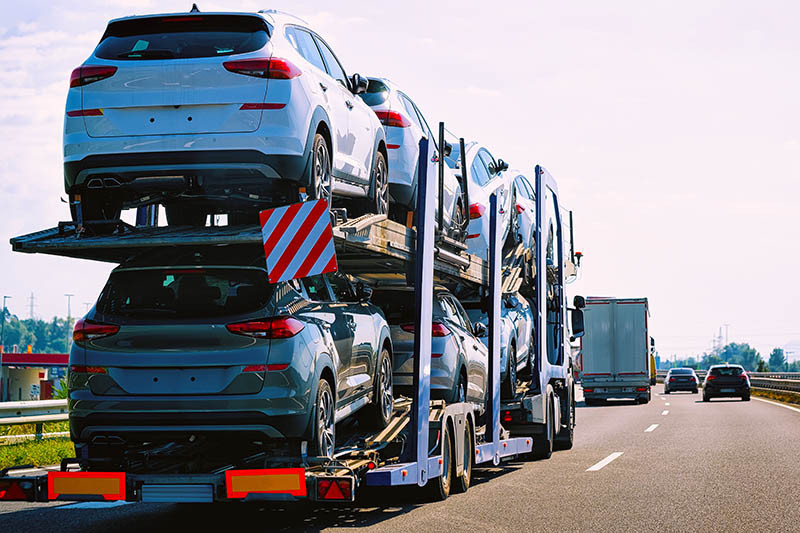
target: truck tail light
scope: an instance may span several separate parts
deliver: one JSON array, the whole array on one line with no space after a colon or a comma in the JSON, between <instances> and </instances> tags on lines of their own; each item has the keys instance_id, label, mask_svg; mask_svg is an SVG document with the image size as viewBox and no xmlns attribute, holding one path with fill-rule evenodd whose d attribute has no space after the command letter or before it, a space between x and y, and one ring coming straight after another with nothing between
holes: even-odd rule
<instances>
[{"instance_id":1,"label":"truck tail light","mask_svg":"<svg viewBox=\"0 0 800 533\"><path fill-rule=\"evenodd\" d=\"M352 489L353 485L352 480L348 478L319 478L317 482L317 496L318 500L327 501L353 501L353 494Z\"/></svg>"},{"instance_id":2,"label":"truck tail light","mask_svg":"<svg viewBox=\"0 0 800 533\"><path fill-rule=\"evenodd\" d=\"M74 327L72 338L76 342L85 342L94 340L103 337L114 335L119 331L120 327L116 325L95 322L84 318L77 321Z\"/></svg>"},{"instance_id":3,"label":"truck tail light","mask_svg":"<svg viewBox=\"0 0 800 533\"><path fill-rule=\"evenodd\" d=\"M263 319L260 319L244 322L229 324L226 327L231 333L259 338L274 339L290 338L296 335L304 329L304 324L299 320L289 316L281 316Z\"/></svg>"},{"instance_id":4,"label":"truck tail light","mask_svg":"<svg viewBox=\"0 0 800 533\"><path fill-rule=\"evenodd\" d=\"M478 203L474 203L469 206L469 216L470 220L475 219L482 217L485 212L486 208L482 204Z\"/></svg>"},{"instance_id":5,"label":"truck tail light","mask_svg":"<svg viewBox=\"0 0 800 533\"><path fill-rule=\"evenodd\" d=\"M395 111L388 111L374 110L381 123L385 126L405 128L411 126L411 122L399 112Z\"/></svg>"},{"instance_id":6,"label":"truck tail light","mask_svg":"<svg viewBox=\"0 0 800 533\"><path fill-rule=\"evenodd\" d=\"M91 65L84 65L74 69L71 74L70 79L70 88L79 87L109 78L115 74L118 69L114 66L109 66L105 65L101 66Z\"/></svg>"},{"instance_id":7,"label":"truck tail light","mask_svg":"<svg viewBox=\"0 0 800 533\"><path fill-rule=\"evenodd\" d=\"M240 60L228 61L223 63L224 68L229 71L235 73L255 77L270 79L291 79L302 75L300 69L288 60L276 58L252 58Z\"/></svg>"}]
</instances>

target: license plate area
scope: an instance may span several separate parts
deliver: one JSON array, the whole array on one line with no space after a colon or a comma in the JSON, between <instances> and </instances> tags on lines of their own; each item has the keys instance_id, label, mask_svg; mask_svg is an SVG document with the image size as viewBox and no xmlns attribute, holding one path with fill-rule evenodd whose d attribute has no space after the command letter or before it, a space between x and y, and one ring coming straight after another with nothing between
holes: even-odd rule
<instances>
[{"instance_id":1,"label":"license plate area","mask_svg":"<svg viewBox=\"0 0 800 533\"><path fill-rule=\"evenodd\" d=\"M725 393L731 393L735 392L735 389L731 388L724 388L720 389L720 392Z\"/></svg>"}]
</instances>

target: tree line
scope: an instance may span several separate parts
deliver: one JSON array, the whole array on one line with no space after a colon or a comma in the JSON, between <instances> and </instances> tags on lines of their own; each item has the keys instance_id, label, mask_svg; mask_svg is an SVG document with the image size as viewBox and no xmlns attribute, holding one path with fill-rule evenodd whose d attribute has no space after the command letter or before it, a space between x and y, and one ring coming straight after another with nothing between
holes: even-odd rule
<instances>
[{"instance_id":1,"label":"tree line","mask_svg":"<svg viewBox=\"0 0 800 533\"><path fill-rule=\"evenodd\" d=\"M75 318L70 319L55 317L48 321L39 319L20 319L16 316L6 311L2 342L4 353L13 352L13 345L17 346L19 352L26 352L30 344L33 353L67 353ZM4 312L0 308L0 313Z\"/></svg>"},{"instance_id":2,"label":"tree line","mask_svg":"<svg viewBox=\"0 0 800 533\"><path fill-rule=\"evenodd\" d=\"M748 371L763 372L800 372L800 361L788 362L783 348L774 348L770 354L768 360L764 360L758 352L747 343L731 343L721 348L704 354L698 358L694 357L673 361L667 360L662 362L663 368L685 367L704 370L713 365L729 363L740 365Z\"/></svg>"}]
</instances>

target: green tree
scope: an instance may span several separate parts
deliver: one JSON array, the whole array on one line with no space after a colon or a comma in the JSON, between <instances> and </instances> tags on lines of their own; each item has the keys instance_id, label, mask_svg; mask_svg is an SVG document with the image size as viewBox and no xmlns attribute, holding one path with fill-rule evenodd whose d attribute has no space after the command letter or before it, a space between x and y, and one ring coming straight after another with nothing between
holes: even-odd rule
<instances>
[{"instance_id":1,"label":"green tree","mask_svg":"<svg viewBox=\"0 0 800 533\"><path fill-rule=\"evenodd\" d=\"M757 367L756 371L759 372L768 372L770 371L769 367L765 362L763 359L759 358L757 363Z\"/></svg>"},{"instance_id":2,"label":"green tree","mask_svg":"<svg viewBox=\"0 0 800 533\"><path fill-rule=\"evenodd\" d=\"M783 348L774 348L769 357L769 366L771 370L775 372L780 371L786 371L787 363Z\"/></svg>"}]
</instances>

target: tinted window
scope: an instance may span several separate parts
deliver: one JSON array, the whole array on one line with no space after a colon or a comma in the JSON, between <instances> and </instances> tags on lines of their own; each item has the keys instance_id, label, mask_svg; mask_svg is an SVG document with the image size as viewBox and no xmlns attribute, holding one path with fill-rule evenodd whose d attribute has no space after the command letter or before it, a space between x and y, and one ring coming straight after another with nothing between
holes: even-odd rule
<instances>
[{"instance_id":1,"label":"tinted window","mask_svg":"<svg viewBox=\"0 0 800 533\"><path fill-rule=\"evenodd\" d=\"M461 305L457 300L453 298L452 301L454 307L460 319L462 325L467 331L472 332L472 322L470 318L465 311Z\"/></svg>"},{"instance_id":2,"label":"tinted window","mask_svg":"<svg viewBox=\"0 0 800 533\"><path fill-rule=\"evenodd\" d=\"M439 298L439 302L443 309L446 317L455 323L460 325L461 321L460 318L450 298L444 296Z\"/></svg>"},{"instance_id":3,"label":"tinted window","mask_svg":"<svg viewBox=\"0 0 800 533\"><path fill-rule=\"evenodd\" d=\"M148 269L115 271L111 276L102 292L96 307L98 313L107 317L143 319L154 318L211 318L255 312L265 307L272 295L274 286L268 284L266 273L259 269L231 269L225 268L203 269Z\"/></svg>"},{"instance_id":4,"label":"tinted window","mask_svg":"<svg viewBox=\"0 0 800 533\"><path fill-rule=\"evenodd\" d=\"M346 79L347 77L344 70L329 47L317 36L315 36L315 40L324 59L327 66L328 73L345 87L349 87Z\"/></svg>"},{"instance_id":5,"label":"tinted window","mask_svg":"<svg viewBox=\"0 0 800 533\"><path fill-rule=\"evenodd\" d=\"M738 376L743 373L743 369L740 367L718 367L711 369L711 374L717 376Z\"/></svg>"},{"instance_id":6,"label":"tinted window","mask_svg":"<svg viewBox=\"0 0 800 533\"><path fill-rule=\"evenodd\" d=\"M393 325L397 325L406 324L414 321L416 311L413 290L375 290L371 298L371 302L377 306L383 311L388 324ZM443 316L443 311L436 302L433 307L433 317L436 318Z\"/></svg>"},{"instance_id":7,"label":"tinted window","mask_svg":"<svg viewBox=\"0 0 800 533\"><path fill-rule=\"evenodd\" d=\"M488 171L479 157L476 157L470 169L471 171L471 179L481 187L485 186L490 180Z\"/></svg>"},{"instance_id":8,"label":"tinted window","mask_svg":"<svg viewBox=\"0 0 800 533\"><path fill-rule=\"evenodd\" d=\"M524 179L520 176L515 179L515 186L517 194L522 197L530 200L534 200L533 199L530 194L530 192L525 185Z\"/></svg>"},{"instance_id":9,"label":"tinted window","mask_svg":"<svg viewBox=\"0 0 800 533\"><path fill-rule=\"evenodd\" d=\"M478 154L488 170L490 177L494 177L497 173L496 168L497 168L496 163L492 155L485 149L481 149Z\"/></svg>"},{"instance_id":10,"label":"tinted window","mask_svg":"<svg viewBox=\"0 0 800 533\"><path fill-rule=\"evenodd\" d=\"M323 275L315 275L317 276L312 276L303 280L309 299L313 301L331 301L331 295L327 284Z\"/></svg>"},{"instance_id":11,"label":"tinted window","mask_svg":"<svg viewBox=\"0 0 800 533\"><path fill-rule=\"evenodd\" d=\"M669 372L673 375L692 375L694 370L690 369L677 368L675 369L671 369Z\"/></svg>"},{"instance_id":12,"label":"tinted window","mask_svg":"<svg viewBox=\"0 0 800 533\"><path fill-rule=\"evenodd\" d=\"M424 131L421 123L420 122L413 104L405 95L401 94L399 98L405 110L405 116L415 124L419 129Z\"/></svg>"},{"instance_id":13,"label":"tinted window","mask_svg":"<svg viewBox=\"0 0 800 533\"><path fill-rule=\"evenodd\" d=\"M385 103L389 97L390 91L387 85L378 80L370 79L366 93L362 93L360 96L365 103L370 106L376 106Z\"/></svg>"},{"instance_id":14,"label":"tinted window","mask_svg":"<svg viewBox=\"0 0 800 533\"><path fill-rule=\"evenodd\" d=\"M326 71L325 65L318 49L311 35L302 29L291 27L287 29L287 37L302 57L321 70Z\"/></svg>"},{"instance_id":15,"label":"tinted window","mask_svg":"<svg viewBox=\"0 0 800 533\"><path fill-rule=\"evenodd\" d=\"M124 59L135 60L192 58L225 56L250 52L263 48L269 39L267 26L260 18L244 16L203 16L155 17L120 21L109 24L95 52L95 56L106 59Z\"/></svg>"},{"instance_id":16,"label":"tinted window","mask_svg":"<svg viewBox=\"0 0 800 533\"><path fill-rule=\"evenodd\" d=\"M336 301L343 302L353 302L357 301L356 295L352 285L344 275L337 273L333 273L328 276L328 281L330 282Z\"/></svg>"}]
</instances>

